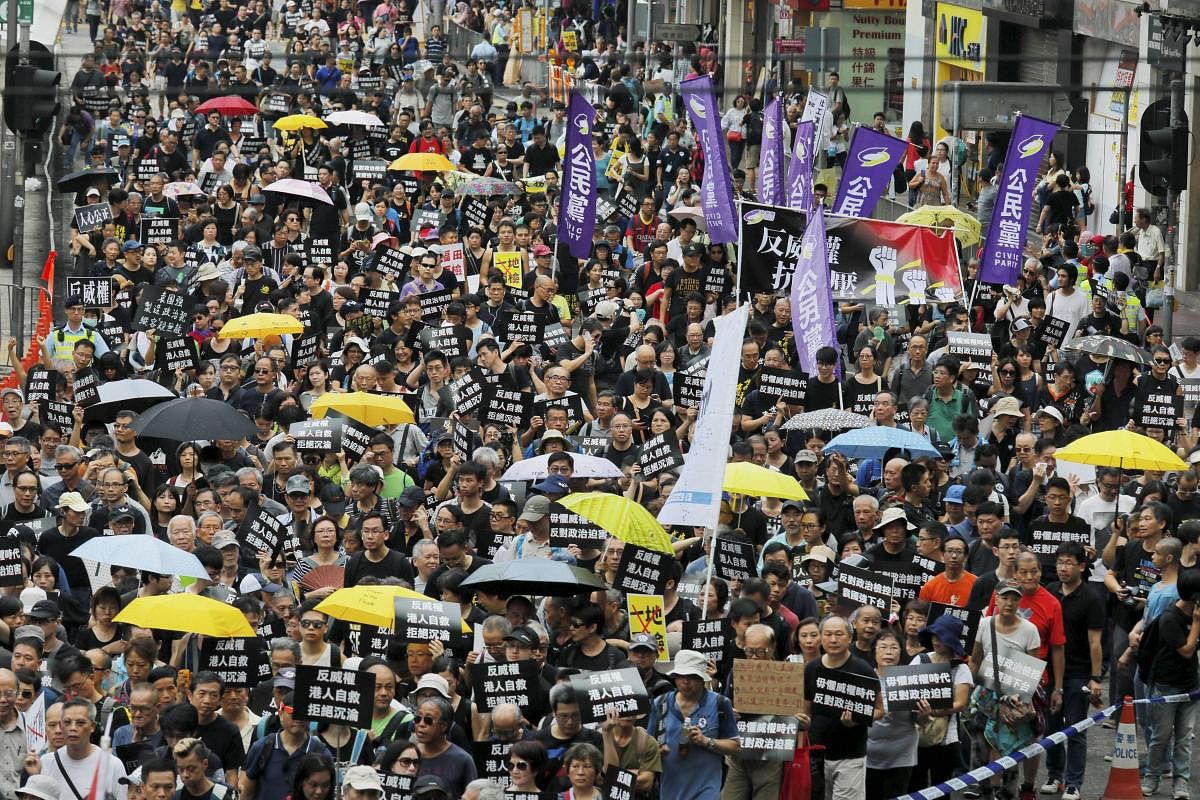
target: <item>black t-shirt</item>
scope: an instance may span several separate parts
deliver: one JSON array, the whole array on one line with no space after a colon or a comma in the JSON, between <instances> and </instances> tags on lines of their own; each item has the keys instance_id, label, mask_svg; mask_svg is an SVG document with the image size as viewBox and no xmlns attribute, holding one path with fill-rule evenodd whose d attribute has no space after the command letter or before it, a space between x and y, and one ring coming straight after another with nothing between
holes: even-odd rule
<instances>
[{"instance_id":1,"label":"black t-shirt","mask_svg":"<svg viewBox=\"0 0 1200 800\"><path fill-rule=\"evenodd\" d=\"M1179 654L1178 649L1186 644L1191 624L1191 616L1186 614L1173 603L1159 618L1159 648L1154 658L1152 676L1153 684L1170 688L1180 692L1190 692L1197 684L1197 658L1195 653L1189 658L1185 658Z\"/></svg>"},{"instance_id":2,"label":"black t-shirt","mask_svg":"<svg viewBox=\"0 0 1200 800\"><path fill-rule=\"evenodd\" d=\"M1055 581L1047 585L1047 590L1059 601L1062 608L1064 630L1066 634L1065 657L1065 675L1073 677L1092 675L1090 646L1088 638L1088 630L1102 630L1105 625L1105 603L1096 584L1085 580L1071 594L1063 594L1061 582Z\"/></svg>"},{"instance_id":3,"label":"black t-shirt","mask_svg":"<svg viewBox=\"0 0 1200 800\"><path fill-rule=\"evenodd\" d=\"M1076 210L1079 204L1078 199L1073 191L1067 190L1063 191L1054 191L1049 194L1046 200L1046 205L1049 209L1048 222L1065 226L1070 224L1074 218Z\"/></svg>"},{"instance_id":4,"label":"black t-shirt","mask_svg":"<svg viewBox=\"0 0 1200 800\"><path fill-rule=\"evenodd\" d=\"M1052 522L1047 514L1037 518L1031 523L1025 538L1025 544L1033 549L1037 554L1045 577L1053 577L1057 546L1053 543L1066 538L1061 534L1070 534L1071 541L1088 541L1091 537L1091 526L1081 518L1071 515L1065 523Z\"/></svg>"},{"instance_id":5,"label":"black t-shirt","mask_svg":"<svg viewBox=\"0 0 1200 800\"><path fill-rule=\"evenodd\" d=\"M364 577L369 575L381 578L396 577L411 583L414 576L410 561L397 551L389 549L388 553L378 562L374 562L368 559L365 551L358 553L351 557L346 567L344 585L348 587L354 586Z\"/></svg>"},{"instance_id":6,"label":"black t-shirt","mask_svg":"<svg viewBox=\"0 0 1200 800\"><path fill-rule=\"evenodd\" d=\"M571 740L562 740L553 736L548 725L545 729L537 731L534 737L545 746L547 753L547 766L543 774L552 776L546 780L550 785L545 788L554 791L556 795L566 790L570 785L564 768L563 757L573 744L580 743L590 743L603 753L604 745L602 735L597 731L583 727Z\"/></svg>"},{"instance_id":7,"label":"black t-shirt","mask_svg":"<svg viewBox=\"0 0 1200 800\"><path fill-rule=\"evenodd\" d=\"M836 717L812 713L810 735L814 744L825 745L824 757L828 760L837 760L865 757L868 726L857 724L846 726ZM827 668L820 658L805 666L805 696L812 699L817 693L817 680L822 677L832 681L838 681L841 675L848 673L878 680L876 674L867 662L860 658L852 655L846 663L835 669Z\"/></svg>"},{"instance_id":8,"label":"black t-shirt","mask_svg":"<svg viewBox=\"0 0 1200 800\"><path fill-rule=\"evenodd\" d=\"M1134 541L1127 544L1118 546L1112 571L1120 584L1131 589L1138 588L1142 598L1147 597L1151 587L1161 579L1161 571L1152 562L1153 551L1147 552L1139 542ZM1128 632L1144 614L1144 603L1131 606L1119 602L1114 605L1114 622Z\"/></svg>"},{"instance_id":9,"label":"black t-shirt","mask_svg":"<svg viewBox=\"0 0 1200 800\"><path fill-rule=\"evenodd\" d=\"M197 727L198 736L202 739L208 749L215 753L220 758L225 770L232 770L241 769L245 762L245 751L242 740L241 734L237 727L223 717L217 716L211 723L205 724L201 723Z\"/></svg>"},{"instance_id":10,"label":"black t-shirt","mask_svg":"<svg viewBox=\"0 0 1200 800\"><path fill-rule=\"evenodd\" d=\"M535 144L530 144L525 152L525 162L528 167L528 175L533 176L540 176L556 166L561 161L556 147L548 142L543 147L539 147Z\"/></svg>"},{"instance_id":11,"label":"black t-shirt","mask_svg":"<svg viewBox=\"0 0 1200 800\"><path fill-rule=\"evenodd\" d=\"M54 527L42 533L37 544L38 552L54 559L62 568L70 585L74 587L90 587L87 568L79 558L69 555L72 551L101 534L96 529L89 527L81 527L74 536L66 538L58 528Z\"/></svg>"}]
</instances>

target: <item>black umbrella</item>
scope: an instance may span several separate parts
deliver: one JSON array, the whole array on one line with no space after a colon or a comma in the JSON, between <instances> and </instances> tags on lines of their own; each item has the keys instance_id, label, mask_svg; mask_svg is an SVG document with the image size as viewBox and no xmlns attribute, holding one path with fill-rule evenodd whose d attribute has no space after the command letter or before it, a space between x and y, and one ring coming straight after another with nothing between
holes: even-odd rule
<instances>
[{"instance_id":1,"label":"black umbrella","mask_svg":"<svg viewBox=\"0 0 1200 800\"><path fill-rule=\"evenodd\" d=\"M154 406L177 398L171 390L153 381L142 379L125 379L101 384L98 388L99 401L86 408L84 414L85 421L98 421L109 422L115 419L117 413L124 410L140 413Z\"/></svg>"},{"instance_id":2,"label":"black umbrella","mask_svg":"<svg viewBox=\"0 0 1200 800\"><path fill-rule=\"evenodd\" d=\"M177 441L189 441L195 439L238 439L255 434L257 430L253 422L240 411L222 401L203 398L180 398L154 407L138 418L133 425L139 435Z\"/></svg>"},{"instance_id":3,"label":"black umbrella","mask_svg":"<svg viewBox=\"0 0 1200 800\"><path fill-rule=\"evenodd\" d=\"M119 174L116 169L104 167L106 168L88 169L67 174L58 180L56 184L59 190L63 192L79 192L93 186L106 188L118 180Z\"/></svg>"},{"instance_id":4,"label":"black umbrella","mask_svg":"<svg viewBox=\"0 0 1200 800\"><path fill-rule=\"evenodd\" d=\"M1089 354L1128 361L1140 365L1148 366L1152 363L1150 355L1143 349L1122 338L1106 335L1093 335L1073 340L1063 345L1063 350L1072 350Z\"/></svg>"},{"instance_id":5,"label":"black umbrella","mask_svg":"<svg viewBox=\"0 0 1200 800\"><path fill-rule=\"evenodd\" d=\"M484 565L463 581L461 586L492 592L541 596L570 596L608 589L607 584L595 574L584 569L564 562L541 558L527 558Z\"/></svg>"}]
</instances>

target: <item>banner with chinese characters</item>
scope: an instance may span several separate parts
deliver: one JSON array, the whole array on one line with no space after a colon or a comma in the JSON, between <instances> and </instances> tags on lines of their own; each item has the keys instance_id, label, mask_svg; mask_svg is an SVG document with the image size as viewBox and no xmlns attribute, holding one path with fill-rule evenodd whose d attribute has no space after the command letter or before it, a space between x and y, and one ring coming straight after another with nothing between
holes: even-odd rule
<instances>
[{"instance_id":1,"label":"banner with chinese characters","mask_svg":"<svg viewBox=\"0 0 1200 800\"><path fill-rule=\"evenodd\" d=\"M861 218L870 217L879 199L890 186L895 167L905 153L906 141L865 127L858 127L853 131L845 160L844 171L838 185L836 198L832 207L834 214Z\"/></svg>"}]
</instances>

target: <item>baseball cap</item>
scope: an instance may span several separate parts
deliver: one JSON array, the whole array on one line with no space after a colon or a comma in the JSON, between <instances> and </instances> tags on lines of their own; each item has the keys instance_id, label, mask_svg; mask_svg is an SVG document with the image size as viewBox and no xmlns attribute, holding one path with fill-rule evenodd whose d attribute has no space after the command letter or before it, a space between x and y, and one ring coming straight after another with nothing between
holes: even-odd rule
<instances>
[{"instance_id":1,"label":"baseball cap","mask_svg":"<svg viewBox=\"0 0 1200 800\"><path fill-rule=\"evenodd\" d=\"M450 701L451 697L449 691L448 681L440 675L435 673L428 673L420 678L414 690L414 695L424 690L433 690L446 699Z\"/></svg>"},{"instance_id":2,"label":"baseball cap","mask_svg":"<svg viewBox=\"0 0 1200 800\"><path fill-rule=\"evenodd\" d=\"M305 475L297 474L288 478L285 487L285 493L290 495L294 493L307 495L312 492L312 483Z\"/></svg>"},{"instance_id":3,"label":"baseball cap","mask_svg":"<svg viewBox=\"0 0 1200 800\"><path fill-rule=\"evenodd\" d=\"M703 249L699 244L692 243L683 248L683 254L685 257L692 256L701 256L703 253Z\"/></svg>"},{"instance_id":4,"label":"baseball cap","mask_svg":"<svg viewBox=\"0 0 1200 800\"><path fill-rule=\"evenodd\" d=\"M1056 407L1052 405L1046 405L1039 409L1037 413L1046 415L1054 419L1059 423L1063 423L1063 416L1060 410Z\"/></svg>"},{"instance_id":5,"label":"baseball cap","mask_svg":"<svg viewBox=\"0 0 1200 800\"><path fill-rule=\"evenodd\" d=\"M570 491L569 485L565 479L558 475L550 475L532 487L534 491L544 494L568 494ZM562 434L559 434L560 439Z\"/></svg>"},{"instance_id":6,"label":"baseball cap","mask_svg":"<svg viewBox=\"0 0 1200 800\"><path fill-rule=\"evenodd\" d=\"M545 245L539 243L533 247L532 253L535 257L544 256L552 255L552 250Z\"/></svg>"},{"instance_id":7,"label":"baseball cap","mask_svg":"<svg viewBox=\"0 0 1200 800\"><path fill-rule=\"evenodd\" d=\"M405 488L397 499L398 503L407 508L415 508L424 504L425 500L425 493L419 486L413 485Z\"/></svg>"},{"instance_id":8,"label":"baseball cap","mask_svg":"<svg viewBox=\"0 0 1200 800\"><path fill-rule=\"evenodd\" d=\"M14 633L14 643L23 639L35 639L43 643L45 642L45 632L37 625L27 624L18 627Z\"/></svg>"},{"instance_id":9,"label":"baseball cap","mask_svg":"<svg viewBox=\"0 0 1200 800\"><path fill-rule=\"evenodd\" d=\"M819 460L816 454L812 450L805 448L797 452L793 460L797 463L803 462L810 463L818 463Z\"/></svg>"},{"instance_id":10,"label":"baseball cap","mask_svg":"<svg viewBox=\"0 0 1200 800\"><path fill-rule=\"evenodd\" d=\"M29 614L37 602L47 599L47 595L45 591L39 587L31 586L22 590L20 594L20 601L22 605L24 613Z\"/></svg>"},{"instance_id":11,"label":"baseball cap","mask_svg":"<svg viewBox=\"0 0 1200 800\"><path fill-rule=\"evenodd\" d=\"M259 262L263 260L263 255L261 250L255 246L246 246L243 251L243 256L245 260Z\"/></svg>"},{"instance_id":12,"label":"baseball cap","mask_svg":"<svg viewBox=\"0 0 1200 800\"><path fill-rule=\"evenodd\" d=\"M550 500L544 495L534 495L527 500L523 510L518 519L528 522L540 522L549 512Z\"/></svg>"},{"instance_id":13,"label":"baseball cap","mask_svg":"<svg viewBox=\"0 0 1200 800\"><path fill-rule=\"evenodd\" d=\"M24 402L24 397L22 391L18 388L14 387L9 387L0 391L0 400L10 394L15 394Z\"/></svg>"},{"instance_id":14,"label":"baseball cap","mask_svg":"<svg viewBox=\"0 0 1200 800\"><path fill-rule=\"evenodd\" d=\"M965 487L959 483L949 486L944 497L944 502L957 504L961 505L963 502Z\"/></svg>"},{"instance_id":15,"label":"baseball cap","mask_svg":"<svg viewBox=\"0 0 1200 800\"><path fill-rule=\"evenodd\" d=\"M248 594L259 591L265 591L269 593L273 593L284 587L279 584L272 583L260 573L253 573L245 576L239 585L239 589L242 594Z\"/></svg>"},{"instance_id":16,"label":"baseball cap","mask_svg":"<svg viewBox=\"0 0 1200 800\"><path fill-rule=\"evenodd\" d=\"M658 643L656 638L651 634L642 632L635 634L630 641L629 649L646 648L658 652Z\"/></svg>"},{"instance_id":17,"label":"baseball cap","mask_svg":"<svg viewBox=\"0 0 1200 800\"><path fill-rule=\"evenodd\" d=\"M433 775L422 775L414 783L412 793L413 798L429 795L441 795L449 798L449 792L441 780L437 777Z\"/></svg>"},{"instance_id":18,"label":"baseball cap","mask_svg":"<svg viewBox=\"0 0 1200 800\"><path fill-rule=\"evenodd\" d=\"M90 507L79 492L64 492L60 497L56 507L60 509L69 509L78 512L87 512Z\"/></svg>"},{"instance_id":19,"label":"baseball cap","mask_svg":"<svg viewBox=\"0 0 1200 800\"><path fill-rule=\"evenodd\" d=\"M91 196L100 197L101 193L98 188L93 186L88 189L86 193L86 197L93 197Z\"/></svg>"},{"instance_id":20,"label":"baseball cap","mask_svg":"<svg viewBox=\"0 0 1200 800\"><path fill-rule=\"evenodd\" d=\"M109 521L112 522L122 519L128 519L132 521L136 519L135 513L131 506L123 504L112 509L109 515Z\"/></svg>"},{"instance_id":21,"label":"baseball cap","mask_svg":"<svg viewBox=\"0 0 1200 800\"><path fill-rule=\"evenodd\" d=\"M1010 327L1012 333L1018 333L1031 328L1032 324L1029 319L1022 317L1013 321Z\"/></svg>"},{"instance_id":22,"label":"baseball cap","mask_svg":"<svg viewBox=\"0 0 1200 800\"><path fill-rule=\"evenodd\" d=\"M214 534L211 544L215 549L222 550L231 546L238 547L240 546L234 534L230 531L222 530Z\"/></svg>"},{"instance_id":23,"label":"baseball cap","mask_svg":"<svg viewBox=\"0 0 1200 800\"><path fill-rule=\"evenodd\" d=\"M361 202L356 205L354 211L356 221L367 222L373 218L373 213L370 205L364 202Z\"/></svg>"},{"instance_id":24,"label":"baseball cap","mask_svg":"<svg viewBox=\"0 0 1200 800\"><path fill-rule=\"evenodd\" d=\"M295 667L282 667L277 674L273 682L273 688L280 689L294 689L296 673Z\"/></svg>"},{"instance_id":25,"label":"baseball cap","mask_svg":"<svg viewBox=\"0 0 1200 800\"><path fill-rule=\"evenodd\" d=\"M596 306L593 312L594 317L601 320L613 320L617 313L617 304L610 300L602 300Z\"/></svg>"},{"instance_id":26,"label":"baseball cap","mask_svg":"<svg viewBox=\"0 0 1200 800\"><path fill-rule=\"evenodd\" d=\"M1003 580L998 583L995 592L997 597L1003 594L1013 594L1022 595L1021 585L1017 580L1009 578Z\"/></svg>"},{"instance_id":27,"label":"baseball cap","mask_svg":"<svg viewBox=\"0 0 1200 800\"><path fill-rule=\"evenodd\" d=\"M342 788L349 787L359 791L374 791L383 794L383 789L378 774L372 767L363 765L356 765L348 768L343 776Z\"/></svg>"},{"instance_id":28,"label":"baseball cap","mask_svg":"<svg viewBox=\"0 0 1200 800\"><path fill-rule=\"evenodd\" d=\"M805 505L802 501L794 499L788 499L782 505L782 510L785 511L792 509L803 512L805 509Z\"/></svg>"},{"instance_id":29,"label":"baseball cap","mask_svg":"<svg viewBox=\"0 0 1200 800\"><path fill-rule=\"evenodd\" d=\"M142 249L143 246L139 240L129 240L124 243L122 250L125 252L129 252Z\"/></svg>"},{"instance_id":30,"label":"baseball cap","mask_svg":"<svg viewBox=\"0 0 1200 800\"><path fill-rule=\"evenodd\" d=\"M520 645L532 648L537 648L540 644L540 639L532 629L527 626L517 626L505 637L505 641L513 641Z\"/></svg>"},{"instance_id":31,"label":"baseball cap","mask_svg":"<svg viewBox=\"0 0 1200 800\"><path fill-rule=\"evenodd\" d=\"M32 619L47 620L57 619L61 617L61 610L55 602L45 599L37 602L29 612L27 612L27 616Z\"/></svg>"},{"instance_id":32,"label":"baseball cap","mask_svg":"<svg viewBox=\"0 0 1200 800\"><path fill-rule=\"evenodd\" d=\"M126 776L118 777L118 783L125 785L141 786L143 781L142 772L142 767L140 765ZM31 777L25 786L32 784L34 778L48 777L49 776L36 775ZM58 800L58 796L57 792L52 796L54 800Z\"/></svg>"}]
</instances>

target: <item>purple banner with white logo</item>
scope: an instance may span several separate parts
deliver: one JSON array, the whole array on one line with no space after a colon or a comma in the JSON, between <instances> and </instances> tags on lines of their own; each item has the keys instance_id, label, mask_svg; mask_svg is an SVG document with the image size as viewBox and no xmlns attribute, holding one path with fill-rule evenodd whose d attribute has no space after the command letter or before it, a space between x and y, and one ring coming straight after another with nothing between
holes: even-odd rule
<instances>
[{"instance_id":1,"label":"purple banner with white logo","mask_svg":"<svg viewBox=\"0 0 1200 800\"><path fill-rule=\"evenodd\" d=\"M696 139L706 161L701 189L702 204L708 233L713 244L736 242L738 228L732 195L732 187L724 140L721 133L720 118L713 91L711 79L707 76L700 76L680 83L680 90L696 133Z\"/></svg>"},{"instance_id":2,"label":"purple banner with white logo","mask_svg":"<svg viewBox=\"0 0 1200 800\"><path fill-rule=\"evenodd\" d=\"M1040 163L1050 153L1053 140L1059 125L1022 114L1016 121L1007 150L1003 171L999 182L990 224L981 257L978 280L985 283L1016 284L1024 257L1023 253L1030 216L1033 187L1037 182Z\"/></svg>"},{"instance_id":3,"label":"purple banner with white logo","mask_svg":"<svg viewBox=\"0 0 1200 800\"><path fill-rule=\"evenodd\" d=\"M831 297L830 274L826 259L826 234L824 214L819 212L809 215L791 283L790 301L793 331L801 369L811 376L816 376L816 352L824 346L837 347Z\"/></svg>"},{"instance_id":4,"label":"purple banner with white logo","mask_svg":"<svg viewBox=\"0 0 1200 800\"><path fill-rule=\"evenodd\" d=\"M761 151L757 179L757 196L760 202L771 205L784 205L785 196L784 179L784 141L783 132L788 129L784 125L782 101L777 97L766 106L762 131Z\"/></svg>"},{"instance_id":5,"label":"purple banner with white logo","mask_svg":"<svg viewBox=\"0 0 1200 800\"><path fill-rule=\"evenodd\" d=\"M572 91L568 113L568 122L561 180L562 188L560 203L558 236L567 245L571 255L577 258L589 258L591 251L596 215L596 187L595 164L592 142L592 129L596 111L580 93Z\"/></svg>"},{"instance_id":6,"label":"purple banner with white logo","mask_svg":"<svg viewBox=\"0 0 1200 800\"><path fill-rule=\"evenodd\" d=\"M846 157L845 165L832 211L833 215L865 218L871 215L876 204L890 184L895 167L906 150L906 142L875 130L861 126L854 130Z\"/></svg>"},{"instance_id":7,"label":"purple banner with white logo","mask_svg":"<svg viewBox=\"0 0 1200 800\"><path fill-rule=\"evenodd\" d=\"M788 184L786 204L790 208L806 212L811 211L813 206L813 160L815 133L815 124L811 119L798 123L792 156L788 171Z\"/></svg>"}]
</instances>

